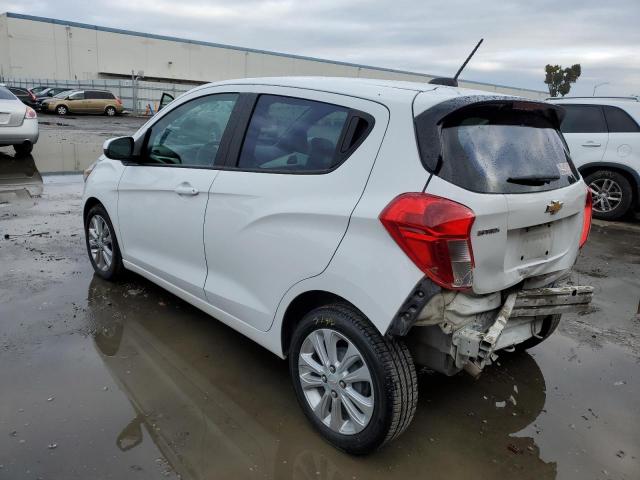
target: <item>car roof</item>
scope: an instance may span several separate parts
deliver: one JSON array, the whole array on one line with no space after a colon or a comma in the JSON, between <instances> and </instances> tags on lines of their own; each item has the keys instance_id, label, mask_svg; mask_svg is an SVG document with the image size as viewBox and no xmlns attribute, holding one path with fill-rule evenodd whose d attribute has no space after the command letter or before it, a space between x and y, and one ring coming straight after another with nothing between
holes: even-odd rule
<instances>
[{"instance_id":1,"label":"car roof","mask_svg":"<svg viewBox=\"0 0 640 480\"><path fill-rule=\"evenodd\" d=\"M339 77L289 76L285 77L272 77L246 78L216 82L204 85L199 88L227 85L246 85L279 86L306 89L353 96L380 101L382 96L386 99L397 99L409 97L413 99L417 94L439 90L439 94L447 92L450 97L461 95L509 96L484 91L455 87L447 87L428 83L367 78Z\"/></svg>"}]
</instances>

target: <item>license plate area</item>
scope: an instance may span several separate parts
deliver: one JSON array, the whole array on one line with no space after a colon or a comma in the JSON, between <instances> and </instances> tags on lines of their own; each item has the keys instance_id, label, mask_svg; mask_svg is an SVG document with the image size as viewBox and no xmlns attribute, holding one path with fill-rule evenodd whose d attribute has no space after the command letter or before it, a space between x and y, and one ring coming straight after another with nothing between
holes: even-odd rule
<instances>
[{"instance_id":1,"label":"license plate area","mask_svg":"<svg viewBox=\"0 0 640 480\"><path fill-rule=\"evenodd\" d=\"M540 225L511 230L508 233L508 250L505 260L508 267L512 267L533 262L547 259L553 256L553 221Z\"/></svg>"},{"instance_id":2,"label":"license plate area","mask_svg":"<svg viewBox=\"0 0 640 480\"><path fill-rule=\"evenodd\" d=\"M0 112L0 124L8 124L10 120L10 115L11 114L7 113Z\"/></svg>"}]
</instances>

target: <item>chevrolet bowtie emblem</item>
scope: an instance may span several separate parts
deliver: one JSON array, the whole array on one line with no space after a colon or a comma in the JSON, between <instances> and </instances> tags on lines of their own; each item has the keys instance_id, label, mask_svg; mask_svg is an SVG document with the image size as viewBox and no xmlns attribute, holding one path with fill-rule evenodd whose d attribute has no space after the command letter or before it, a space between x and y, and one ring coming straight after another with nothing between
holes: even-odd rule
<instances>
[{"instance_id":1,"label":"chevrolet bowtie emblem","mask_svg":"<svg viewBox=\"0 0 640 480\"><path fill-rule=\"evenodd\" d=\"M553 215L555 214L562 209L563 205L563 202L557 201L553 201L547 205L546 208L545 212L551 214L549 215Z\"/></svg>"}]
</instances>

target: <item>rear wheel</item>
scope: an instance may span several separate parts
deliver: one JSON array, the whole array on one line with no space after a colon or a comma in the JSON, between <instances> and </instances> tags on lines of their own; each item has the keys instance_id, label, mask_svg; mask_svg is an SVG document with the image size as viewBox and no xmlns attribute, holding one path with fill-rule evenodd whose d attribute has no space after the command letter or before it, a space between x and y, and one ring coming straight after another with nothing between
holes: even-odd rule
<instances>
[{"instance_id":1,"label":"rear wheel","mask_svg":"<svg viewBox=\"0 0 640 480\"><path fill-rule=\"evenodd\" d=\"M537 337L533 337L515 346L516 351L525 351L538 345L547 339L557 328L561 319L561 314L549 315L543 319L542 327Z\"/></svg>"},{"instance_id":2,"label":"rear wheel","mask_svg":"<svg viewBox=\"0 0 640 480\"><path fill-rule=\"evenodd\" d=\"M617 172L609 170L599 170L588 175L585 180L592 194L593 204L593 216L600 219L609 220L619 219L629 211L633 198L632 188L630 182L621 174Z\"/></svg>"},{"instance_id":3,"label":"rear wheel","mask_svg":"<svg viewBox=\"0 0 640 480\"><path fill-rule=\"evenodd\" d=\"M67 114L68 112L68 108L64 105L60 105L56 107L56 113L59 115L63 116Z\"/></svg>"},{"instance_id":4,"label":"rear wheel","mask_svg":"<svg viewBox=\"0 0 640 480\"><path fill-rule=\"evenodd\" d=\"M33 144L29 143L24 143L22 144L18 144L13 146L14 149L17 155L27 155L31 153L33 149Z\"/></svg>"},{"instance_id":5,"label":"rear wheel","mask_svg":"<svg viewBox=\"0 0 640 480\"><path fill-rule=\"evenodd\" d=\"M108 116L115 116L116 114L116 109L112 106L107 106L105 110L105 114Z\"/></svg>"},{"instance_id":6,"label":"rear wheel","mask_svg":"<svg viewBox=\"0 0 640 480\"><path fill-rule=\"evenodd\" d=\"M298 325L293 335L289 358L289 367L298 401L309 421L335 447L353 454L367 454L401 434L412 421L416 408L418 395L415 367L407 347L401 341L383 337L358 310L345 304L335 304L317 308L306 315Z\"/></svg>"},{"instance_id":7,"label":"rear wheel","mask_svg":"<svg viewBox=\"0 0 640 480\"><path fill-rule=\"evenodd\" d=\"M108 280L115 280L123 273L124 269L122 259L114 229L110 219L106 211L102 205L99 204L92 207L87 214L85 221L85 235L88 254L92 265L96 274L102 278Z\"/></svg>"}]
</instances>

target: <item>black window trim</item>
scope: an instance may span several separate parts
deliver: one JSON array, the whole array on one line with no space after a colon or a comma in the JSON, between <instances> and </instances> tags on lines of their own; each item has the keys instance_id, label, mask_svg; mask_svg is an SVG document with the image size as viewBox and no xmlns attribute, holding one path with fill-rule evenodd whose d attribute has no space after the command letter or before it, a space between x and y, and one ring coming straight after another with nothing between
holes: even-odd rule
<instances>
[{"instance_id":1,"label":"black window trim","mask_svg":"<svg viewBox=\"0 0 640 480\"><path fill-rule=\"evenodd\" d=\"M242 100L245 94L241 92L217 92L196 96L165 111L149 126L142 137L138 141L134 147L135 156L133 160L122 162L127 166L153 167L180 168L206 170L221 170L227 156L229 144L234 133L239 119L241 108L239 108ZM151 133L155 125L168 115L181 106L203 98L218 95L239 95L237 99L222 137L216 157L211 165L186 165L153 163L145 163L148 143Z\"/></svg>"},{"instance_id":2,"label":"black window trim","mask_svg":"<svg viewBox=\"0 0 640 480\"><path fill-rule=\"evenodd\" d=\"M375 118L366 112L342 105L298 96L261 92L247 94L247 100L243 106L243 116L236 128L225 163L220 169L229 171L295 175L322 175L330 173L339 168L359 147L369 135L375 124ZM339 160L330 169L312 170L294 170L283 168L276 169L242 168L238 167L240 156L252 117L260 96L268 96L294 99L325 104L347 109L348 114L336 145L336 150ZM356 142L351 145L346 151L341 152L341 148L345 140L351 122L357 116L368 122L367 128Z\"/></svg>"}]
</instances>

